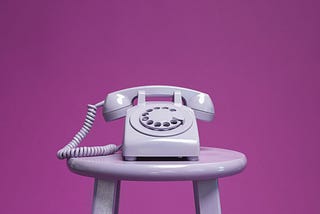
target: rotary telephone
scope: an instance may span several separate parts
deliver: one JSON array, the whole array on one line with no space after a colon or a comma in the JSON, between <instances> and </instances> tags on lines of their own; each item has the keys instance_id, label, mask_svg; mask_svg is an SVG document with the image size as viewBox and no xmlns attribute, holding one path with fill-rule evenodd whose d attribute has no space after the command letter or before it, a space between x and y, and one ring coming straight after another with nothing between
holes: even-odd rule
<instances>
[{"instance_id":1,"label":"rotary telephone","mask_svg":"<svg viewBox=\"0 0 320 214\"><path fill-rule=\"evenodd\" d=\"M61 159L73 157L83 157L113 154L122 148L122 155L124 160L131 161L141 158L183 158L189 160L198 160L200 148L198 131L196 118L207 121L211 121L214 116L214 107L209 95L198 91L180 87L168 86L141 86L113 92L108 94L105 100L93 105L88 105L88 110L85 121L82 127L79 131L73 138L70 143L58 151L57 157ZM82 147L77 147L80 143L90 131L96 116L96 112L98 107L103 107L103 116L106 121L111 121L126 116L125 123L125 131L122 145L118 146L111 144L104 146ZM174 102L164 101L147 101L146 97L172 97ZM137 104L133 105L136 98Z\"/></svg>"}]
</instances>

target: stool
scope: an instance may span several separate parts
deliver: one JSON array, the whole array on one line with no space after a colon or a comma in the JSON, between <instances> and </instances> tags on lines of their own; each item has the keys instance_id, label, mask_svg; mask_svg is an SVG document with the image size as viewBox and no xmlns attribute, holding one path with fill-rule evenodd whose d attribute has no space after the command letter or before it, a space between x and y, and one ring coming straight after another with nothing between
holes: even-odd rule
<instances>
[{"instance_id":1,"label":"stool","mask_svg":"<svg viewBox=\"0 0 320 214\"><path fill-rule=\"evenodd\" d=\"M244 154L234 151L222 149L205 147L201 147L200 152L199 161L123 161L120 153L107 156L88 157L78 158L72 158L68 160L68 165L71 171L78 174L95 178L94 191L94 198L92 208L92 214L118 214L120 186L121 180L138 181L179 181L192 180L195 200L196 214L221 214L220 201L218 186L218 178L233 175L242 171L246 164L246 158Z\"/></svg>"}]
</instances>

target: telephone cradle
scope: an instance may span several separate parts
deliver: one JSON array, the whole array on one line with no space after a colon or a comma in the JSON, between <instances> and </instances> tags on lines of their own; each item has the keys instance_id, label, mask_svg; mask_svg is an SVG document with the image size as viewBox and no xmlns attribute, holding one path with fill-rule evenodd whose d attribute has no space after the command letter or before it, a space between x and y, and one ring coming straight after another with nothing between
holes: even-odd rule
<instances>
[{"instance_id":1,"label":"telephone cradle","mask_svg":"<svg viewBox=\"0 0 320 214\"><path fill-rule=\"evenodd\" d=\"M209 95L198 91L180 87L155 85L157 86L143 86L125 89L113 92L108 94L105 100L93 105L88 105L88 112L84 123L81 129L73 138L70 143L57 152L57 156L61 159L73 157L96 156L113 154L122 148L122 156L124 160L129 161L152 158L162 159L173 158L177 160L190 160L194 161L198 160L200 148L198 129L196 119L211 121L214 116L214 106ZM90 131L96 116L96 112L98 107L103 107L103 115L105 120L110 121L125 117L125 127L124 131L123 144L119 146L111 144L105 146L83 147L78 147L80 143ZM148 101L147 97L172 97L173 101ZM135 99L137 100L136 105L133 104Z\"/></svg>"}]
</instances>

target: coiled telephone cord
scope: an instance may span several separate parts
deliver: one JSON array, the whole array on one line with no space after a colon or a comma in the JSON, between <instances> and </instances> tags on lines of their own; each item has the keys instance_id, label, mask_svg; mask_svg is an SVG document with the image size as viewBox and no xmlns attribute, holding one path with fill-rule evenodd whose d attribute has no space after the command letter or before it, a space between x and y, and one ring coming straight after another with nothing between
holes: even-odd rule
<instances>
[{"instance_id":1,"label":"coiled telephone cord","mask_svg":"<svg viewBox=\"0 0 320 214\"><path fill-rule=\"evenodd\" d=\"M82 147L78 147L81 142L86 136L90 131L92 127L95 120L97 108L102 106L104 102L105 101L103 101L93 105L89 104L86 116L85 121L81 129L77 132L73 138L70 143L69 143L57 152L57 158L62 159L74 157L87 157L92 156L109 155L114 153L121 149L122 145L118 146L114 144L105 145L105 146Z\"/></svg>"}]
</instances>

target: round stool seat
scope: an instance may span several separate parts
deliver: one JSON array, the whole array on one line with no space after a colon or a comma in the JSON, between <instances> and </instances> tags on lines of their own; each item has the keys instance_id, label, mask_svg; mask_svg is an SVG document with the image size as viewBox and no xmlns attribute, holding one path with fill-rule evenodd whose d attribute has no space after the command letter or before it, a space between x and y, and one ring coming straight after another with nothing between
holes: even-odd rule
<instances>
[{"instance_id":1,"label":"round stool seat","mask_svg":"<svg viewBox=\"0 0 320 214\"><path fill-rule=\"evenodd\" d=\"M75 158L68 159L68 165L71 171L80 175L109 180L124 180L147 181L166 181L199 180L205 180L218 178L232 175L241 172L244 168L246 164L246 156L242 153L230 150L216 148L202 147L201 146L199 160L197 161L123 161L121 153L117 153L112 155L106 156Z\"/></svg>"}]
</instances>

